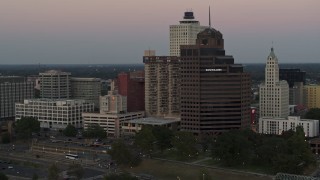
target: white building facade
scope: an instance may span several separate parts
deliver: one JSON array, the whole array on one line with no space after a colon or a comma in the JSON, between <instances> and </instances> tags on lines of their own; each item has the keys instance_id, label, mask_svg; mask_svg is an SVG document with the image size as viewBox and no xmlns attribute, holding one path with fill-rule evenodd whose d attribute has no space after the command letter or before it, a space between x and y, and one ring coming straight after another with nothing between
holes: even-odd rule
<instances>
[{"instance_id":1,"label":"white building facade","mask_svg":"<svg viewBox=\"0 0 320 180\"><path fill-rule=\"evenodd\" d=\"M271 48L271 52L267 59L265 70L265 82L260 85L260 117L282 118L286 118L289 114L289 86L287 82L279 80L279 69L278 60L274 52L273 48Z\"/></svg>"},{"instance_id":2,"label":"white building facade","mask_svg":"<svg viewBox=\"0 0 320 180\"><path fill-rule=\"evenodd\" d=\"M200 21L195 20L194 17L193 12L185 12L184 19L180 21L180 24L176 25L170 25L170 56L180 56L180 45L191 45L196 44L197 34L201 31L208 27L206 26L201 26L199 22Z\"/></svg>"},{"instance_id":3,"label":"white building facade","mask_svg":"<svg viewBox=\"0 0 320 180\"><path fill-rule=\"evenodd\" d=\"M16 103L15 107L16 121L24 117L33 117L37 118L40 123L40 128L59 129L64 129L69 123L77 128L82 128L83 124L82 113L85 112L94 112L94 103L89 103L84 100L63 100L41 99L32 99L30 100L24 100L24 103Z\"/></svg>"},{"instance_id":4,"label":"white building facade","mask_svg":"<svg viewBox=\"0 0 320 180\"><path fill-rule=\"evenodd\" d=\"M290 116L287 118L259 118L259 133L266 134L273 134L280 135L285 131L287 131L291 129L295 131L296 127L299 126L303 127L304 132L306 137L314 137L319 135L319 120L306 119L302 119L301 120L299 116Z\"/></svg>"}]
</instances>

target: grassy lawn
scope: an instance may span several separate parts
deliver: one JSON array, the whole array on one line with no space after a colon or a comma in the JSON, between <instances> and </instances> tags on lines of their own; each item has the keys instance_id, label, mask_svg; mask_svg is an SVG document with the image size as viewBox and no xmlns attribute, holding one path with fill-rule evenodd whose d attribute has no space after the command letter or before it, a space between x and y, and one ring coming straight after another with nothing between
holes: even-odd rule
<instances>
[{"instance_id":1,"label":"grassy lawn","mask_svg":"<svg viewBox=\"0 0 320 180\"><path fill-rule=\"evenodd\" d=\"M270 180L273 178L253 175L240 173L229 172L221 170L211 169L194 166L187 165L174 163L158 160L149 159L145 159L139 167L131 168L124 168L124 170L129 172L138 174L140 173L149 174L154 176L158 179L162 180L177 180L179 176L180 180L193 180L202 179L202 171L208 172L213 180L249 180L247 179L254 180Z\"/></svg>"},{"instance_id":2,"label":"grassy lawn","mask_svg":"<svg viewBox=\"0 0 320 180\"><path fill-rule=\"evenodd\" d=\"M186 162L192 162L206 158L210 156L210 154L209 153L205 153L201 152L198 154L198 156L187 158L186 159L184 158L179 157L176 151L172 149L170 150L166 150L162 153L160 152L153 154L153 157L161 158L165 159L181 161Z\"/></svg>"}]
</instances>

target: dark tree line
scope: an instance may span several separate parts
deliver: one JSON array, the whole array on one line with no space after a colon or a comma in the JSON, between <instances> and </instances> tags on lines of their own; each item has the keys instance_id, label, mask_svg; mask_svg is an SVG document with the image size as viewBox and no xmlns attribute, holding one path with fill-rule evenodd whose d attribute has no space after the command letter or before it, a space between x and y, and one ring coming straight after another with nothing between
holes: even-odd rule
<instances>
[{"instance_id":1,"label":"dark tree line","mask_svg":"<svg viewBox=\"0 0 320 180\"><path fill-rule=\"evenodd\" d=\"M264 135L255 133L249 130L239 131L241 130L236 130L224 133L220 136L218 136L212 147L212 157L221 161L226 166L242 166L251 165L263 167L270 172L275 173L280 172L296 174L302 174L305 168L315 163L315 158L310 149L308 143L305 139L305 135L302 127L297 127L295 132L291 130L290 131L284 132L282 136Z\"/></svg>"}]
</instances>

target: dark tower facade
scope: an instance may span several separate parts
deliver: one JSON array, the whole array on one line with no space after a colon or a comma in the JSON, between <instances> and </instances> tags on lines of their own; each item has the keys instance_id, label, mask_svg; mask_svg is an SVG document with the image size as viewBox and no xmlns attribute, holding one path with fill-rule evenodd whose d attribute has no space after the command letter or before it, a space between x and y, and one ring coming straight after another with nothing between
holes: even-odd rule
<instances>
[{"instance_id":1,"label":"dark tower facade","mask_svg":"<svg viewBox=\"0 0 320 180\"><path fill-rule=\"evenodd\" d=\"M250 107L251 85L251 79L248 73L243 72L243 66L239 64L234 64L234 60L232 56L225 56L223 35L218 31L212 28L208 28L197 34L196 45L183 45L180 47L181 61L181 130L191 132L197 135L213 135L233 129L245 128L250 126Z\"/></svg>"},{"instance_id":2,"label":"dark tower facade","mask_svg":"<svg viewBox=\"0 0 320 180\"><path fill-rule=\"evenodd\" d=\"M297 82L303 82L303 85L307 84L306 83L306 72L299 69L287 69L281 68L279 71L279 79L282 80L286 80L288 83L290 88L294 87L294 84Z\"/></svg>"}]
</instances>

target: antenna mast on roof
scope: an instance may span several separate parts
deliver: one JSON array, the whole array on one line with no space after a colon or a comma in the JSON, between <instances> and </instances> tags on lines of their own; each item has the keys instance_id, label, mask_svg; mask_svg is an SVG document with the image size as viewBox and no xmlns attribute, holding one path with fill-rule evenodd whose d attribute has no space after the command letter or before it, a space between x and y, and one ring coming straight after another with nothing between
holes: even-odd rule
<instances>
[{"instance_id":1,"label":"antenna mast on roof","mask_svg":"<svg viewBox=\"0 0 320 180\"><path fill-rule=\"evenodd\" d=\"M211 18L210 5L209 8L209 26L211 29Z\"/></svg>"}]
</instances>

